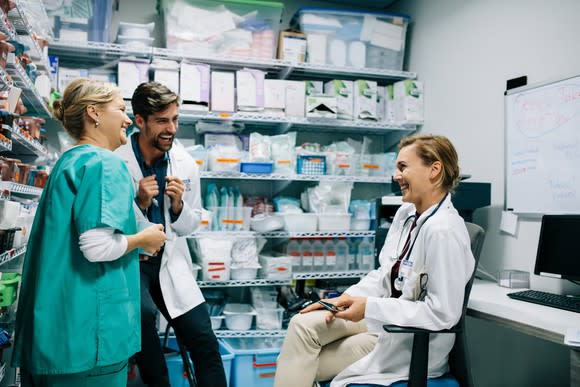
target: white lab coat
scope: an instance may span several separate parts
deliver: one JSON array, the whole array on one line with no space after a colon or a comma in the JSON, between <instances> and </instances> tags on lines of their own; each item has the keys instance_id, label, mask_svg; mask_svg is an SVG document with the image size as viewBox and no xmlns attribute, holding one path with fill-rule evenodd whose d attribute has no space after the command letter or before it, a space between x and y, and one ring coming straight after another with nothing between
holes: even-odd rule
<instances>
[{"instance_id":1,"label":"white lab coat","mask_svg":"<svg viewBox=\"0 0 580 387\"><path fill-rule=\"evenodd\" d=\"M404 221L416 211L414 205L406 203L397 211L380 254L380 267L367 275L360 282L345 291L351 296L367 296L365 319L369 331L379 332L378 341L373 351L337 375L330 387L342 387L350 383L366 383L388 385L398 380L408 379L413 334L389 334L382 329L383 324L393 324L435 330L447 329L455 325L461 317L465 286L474 270L474 260L470 246L470 239L463 221L451 202L448 194L438 211L425 223L427 216L436 209L436 204L421 215L411 235L411 241L417 236L416 242L411 252L408 262L402 262L400 269L406 275L401 298L391 298L390 271L406 240L412 221ZM428 377L437 377L448 371L448 355L456 338L451 334L430 335ZM427 295L423 302L416 302L419 273L428 273Z\"/></svg>"},{"instance_id":2,"label":"white lab coat","mask_svg":"<svg viewBox=\"0 0 580 387\"><path fill-rule=\"evenodd\" d=\"M197 227L201 218L201 202L199 172L196 163L178 142L175 142L169 152L170 166L167 173L178 177L187 185L183 197L183 209L178 219L172 224L169 213L170 201L168 196L164 194L164 203L165 231L167 238L161 262L159 277L161 290L169 315L173 318L180 316L203 302L204 298L194 276L193 266L185 236L191 234ZM130 137L126 144L117 149L116 153L126 162L134 184L135 192L138 192L138 185L143 175L133 151ZM134 205L137 220L147 220L135 202Z\"/></svg>"}]
</instances>

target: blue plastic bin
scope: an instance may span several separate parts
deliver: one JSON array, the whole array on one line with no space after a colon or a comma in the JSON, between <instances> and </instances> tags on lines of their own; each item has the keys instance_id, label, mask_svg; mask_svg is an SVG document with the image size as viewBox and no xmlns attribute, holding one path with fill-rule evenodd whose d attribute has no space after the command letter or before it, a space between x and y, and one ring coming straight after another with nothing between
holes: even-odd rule
<instances>
[{"instance_id":1,"label":"blue plastic bin","mask_svg":"<svg viewBox=\"0 0 580 387\"><path fill-rule=\"evenodd\" d=\"M188 381L184 371L183 363L179 352L166 354L166 362L168 370L171 387L189 387ZM232 362L234 355L220 340L219 343L219 348L228 385L230 385ZM175 337L170 337L167 344L168 348L178 351L178 347L176 342Z\"/></svg>"},{"instance_id":2,"label":"blue plastic bin","mask_svg":"<svg viewBox=\"0 0 580 387\"><path fill-rule=\"evenodd\" d=\"M280 337L260 337L256 338L225 338L221 340L226 348L235 355L232 364L232 374L230 387L273 387L277 361L284 338Z\"/></svg>"}]
</instances>

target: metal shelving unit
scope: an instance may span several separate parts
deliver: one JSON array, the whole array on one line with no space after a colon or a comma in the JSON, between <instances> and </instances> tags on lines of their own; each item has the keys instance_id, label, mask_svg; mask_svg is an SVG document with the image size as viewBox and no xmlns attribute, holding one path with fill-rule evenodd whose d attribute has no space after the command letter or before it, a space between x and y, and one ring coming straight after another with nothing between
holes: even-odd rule
<instances>
[{"instance_id":1,"label":"metal shelving unit","mask_svg":"<svg viewBox=\"0 0 580 387\"><path fill-rule=\"evenodd\" d=\"M327 279L350 278L360 278L364 276L369 273L366 271L345 271L343 272L321 272L299 273L293 273L293 279L297 280L312 279Z\"/></svg>"},{"instance_id":2,"label":"metal shelving unit","mask_svg":"<svg viewBox=\"0 0 580 387\"><path fill-rule=\"evenodd\" d=\"M391 183L391 177L379 176L352 176L330 175L301 175L295 174L291 175L277 174L253 174L234 172L200 172L200 177L203 179L233 179L256 180L272 180L295 181L329 181L342 182L365 183Z\"/></svg>"},{"instance_id":3,"label":"metal shelving unit","mask_svg":"<svg viewBox=\"0 0 580 387\"><path fill-rule=\"evenodd\" d=\"M216 337L221 338L249 337L282 337L286 335L286 330L257 330L239 331L225 330L219 329L221 330L214 330Z\"/></svg>"},{"instance_id":4,"label":"metal shelving unit","mask_svg":"<svg viewBox=\"0 0 580 387\"><path fill-rule=\"evenodd\" d=\"M12 142L6 142L0 141L0 152L8 152L12 150Z\"/></svg>"},{"instance_id":5,"label":"metal shelving unit","mask_svg":"<svg viewBox=\"0 0 580 387\"><path fill-rule=\"evenodd\" d=\"M29 139L20 134L18 130L14 127L11 128L12 138L12 150L21 154L37 156L45 156L47 153L47 148L34 139Z\"/></svg>"},{"instance_id":6,"label":"metal shelving unit","mask_svg":"<svg viewBox=\"0 0 580 387\"><path fill-rule=\"evenodd\" d=\"M219 281L198 281L199 288L231 287L250 286L267 286L286 285L290 284L290 280L280 280L258 279L251 280L241 280Z\"/></svg>"},{"instance_id":7,"label":"metal shelving unit","mask_svg":"<svg viewBox=\"0 0 580 387\"><path fill-rule=\"evenodd\" d=\"M51 115L46 103L39 94L34 85L22 67L14 61L13 53L10 53L7 65L7 71L11 76L13 80L14 86L18 87L22 89L22 97L25 104L31 111L29 114L36 115L43 117L50 117Z\"/></svg>"},{"instance_id":8,"label":"metal shelving unit","mask_svg":"<svg viewBox=\"0 0 580 387\"><path fill-rule=\"evenodd\" d=\"M295 78L320 75L325 78L334 77L340 77L350 79L356 79L362 77L366 79L385 80L416 79L416 73L412 72L378 69L326 66L307 63L296 63L276 59L246 58L231 56L220 56L204 57L178 50L154 47L139 49L135 49L112 43L82 42L77 42L61 40L55 40L49 48L52 54L60 56L66 59L73 59L78 63L88 62L94 65L95 62L104 63L110 62L126 56L134 56L151 59L155 58L182 60L192 60L210 64L217 69L238 69L246 66L267 71L270 77L274 76L280 79Z\"/></svg>"},{"instance_id":9,"label":"metal shelving unit","mask_svg":"<svg viewBox=\"0 0 580 387\"><path fill-rule=\"evenodd\" d=\"M318 231L316 232L289 232L285 231L267 232L241 231L200 231L193 234L188 238L211 237L221 238L250 237L261 236L267 238L296 238L305 237L303 238L312 237L375 237L375 231L355 231L333 232Z\"/></svg>"},{"instance_id":10,"label":"metal shelving unit","mask_svg":"<svg viewBox=\"0 0 580 387\"><path fill-rule=\"evenodd\" d=\"M16 194L20 196L23 195L38 197L42 194L42 188L35 187L7 181L0 181L0 190L3 191L7 190L12 194Z\"/></svg>"},{"instance_id":11,"label":"metal shelving unit","mask_svg":"<svg viewBox=\"0 0 580 387\"><path fill-rule=\"evenodd\" d=\"M26 246L24 246L19 248L9 250L1 254L0 255L0 266L15 259L16 259L26 253Z\"/></svg>"}]
</instances>

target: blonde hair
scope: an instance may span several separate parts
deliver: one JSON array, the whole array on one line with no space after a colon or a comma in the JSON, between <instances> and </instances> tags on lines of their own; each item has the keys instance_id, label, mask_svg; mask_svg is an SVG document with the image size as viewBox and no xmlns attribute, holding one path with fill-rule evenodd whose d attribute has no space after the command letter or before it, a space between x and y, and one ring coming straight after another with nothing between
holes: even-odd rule
<instances>
[{"instance_id":1,"label":"blonde hair","mask_svg":"<svg viewBox=\"0 0 580 387\"><path fill-rule=\"evenodd\" d=\"M85 78L79 78L69 83L65 90L62 99L54 102L53 107L53 116L62 123L68 134L75 139L79 141L85 130L84 126L86 110L89 105L103 105L112 101L119 92L118 87L114 84L102 82Z\"/></svg>"},{"instance_id":2,"label":"blonde hair","mask_svg":"<svg viewBox=\"0 0 580 387\"><path fill-rule=\"evenodd\" d=\"M448 138L443 136L427 135L414 135L402 139L399 144L399 149L412 145L416 145L416 153L426 166L432 165L435 161L439 161L443 167L439 178L436 184L447 192L451 192L459 183L460 179L460 169L458 163L458 156L455 148Z\"/></svg>"}]
</instances>

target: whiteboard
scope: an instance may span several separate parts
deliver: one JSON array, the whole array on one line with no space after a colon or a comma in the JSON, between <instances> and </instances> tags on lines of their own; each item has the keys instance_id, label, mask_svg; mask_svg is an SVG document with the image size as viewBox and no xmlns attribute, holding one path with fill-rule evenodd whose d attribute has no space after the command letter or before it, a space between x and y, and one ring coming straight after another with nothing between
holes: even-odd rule
<instances>
[{"instance_id":1,"label":"whiteboard","mask_svg":"<svg viewBox=\"0 0 580 387\"><path fill-rule=\"evenodd\" d=\"M505 199L506 209L522 214L553 214L580 213L580 76L576 76L537 86L527 86L507 91L505 99L505 130L506 136L505 147L506 157L505 172L506 188Z\"/></svg>"}]
</instances>

